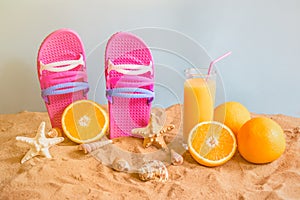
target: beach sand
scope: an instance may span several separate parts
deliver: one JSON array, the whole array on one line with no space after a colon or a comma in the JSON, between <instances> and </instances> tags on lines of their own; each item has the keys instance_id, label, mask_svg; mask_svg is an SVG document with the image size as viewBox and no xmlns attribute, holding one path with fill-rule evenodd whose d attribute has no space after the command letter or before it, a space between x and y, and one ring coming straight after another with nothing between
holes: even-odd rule
<instances>
[{"instance_id":1,"label":"beach sand","mask_svg":"<svg viewBox=\"0 0 300 200\"><path fill-rule=\"evenodd\" d=\"M78 150L78 145L66 139L64 142L50 148L52 159L37 156L21 165L20 160L30 148L27 144L15 140L16 136L34 137L40 122L46 121L46 129L50 131L50 123L47 113L31 112L22 112L15 114L0 114L0 142L1 146L0 155L0 199L89 199L178 199L183 200L190 199L300 199L300 131L296 128L300 126L300 119L282 115L263 115L271 118L280 124L285 131L287 147L283 155L277 160L271 163L258 165L247 162L237 152L231 160L219 167L210 168L199 165L187 152L183 152L184 162L181 166L168 165L169 180L164 183L153 180L146 182L141 181L135 173L117 172L105 165L90 154L86 154ZM147 149L142 148L142 139L134 138L121 138L114 140L113 146L128 152L142 153L158 151L154 146ZM167 123L173 123L177 128L172 132L176 134L180 125L181 109L179 104L166 109L167 117ZM173 137L166 137L167 142L171 142Z\"/></svg>"}]
</instances>

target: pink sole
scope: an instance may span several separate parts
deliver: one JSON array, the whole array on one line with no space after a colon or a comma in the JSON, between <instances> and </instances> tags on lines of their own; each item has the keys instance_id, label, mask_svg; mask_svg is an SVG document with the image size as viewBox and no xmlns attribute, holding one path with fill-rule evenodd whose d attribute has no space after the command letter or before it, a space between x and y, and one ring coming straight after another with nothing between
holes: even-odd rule
<instances>
[{"instance_id":1,"label":"pink sole","mask_svg":"<svg viewBox=\"0 0 300 200\"><path fill-rule=\"evenodd\" d=\"M39 73L40 61L46 64L59 61L80 59L79 58L82 54L85 63L85 54L83 45L80 38L76 33L71 30L67 29L61 29L52 33L44 39L40 47L37 60L37 67L41 88L44 89L52 86L51 83L41 81L41 77ZM59 95L52 95L48 97L49 103L45 103L51 121L52 127L61 128L61 117L64 110L68 105L77 100L86 99L82 91L72 93ZM86 72L86 67L79 66L71 70L74 71L81 71ZM44 75L50 75L57 72L44 71Z\"/></svg>"},{"instance_id":2,"label":"pink sole","mask_svg":"<svg viewBox=\"0 0 300 200\"><path fill-rule=\"evenodd\" d=\"M130 99L115 97L113 97L113 103L109 103L110 129L110 138L122 137L127 136L137 136L131 134L131 130L134 128L146 126L149 122L151 107L151 102L149 105L147 102L148 98L134 99ZM150 50L145 43L134 35L129 33L124 33L120 32L113 35L110 39L107 44L105 57L106 65L106 70L107 68L107 61L110 60L116 65L121 64L125 64L148 65L153 61L152 56ZM109 76L114 78L114 81L111 82L107 81L107 90L118 87L118 80L122 78L124 75L115 71L110 71ZM147 85L140 88L142 88L153 91L153 84ZM142 75L153 80L154 76L149 72ZM107 70L105 72L107 80Z\"/></svg>"}]
</instances>

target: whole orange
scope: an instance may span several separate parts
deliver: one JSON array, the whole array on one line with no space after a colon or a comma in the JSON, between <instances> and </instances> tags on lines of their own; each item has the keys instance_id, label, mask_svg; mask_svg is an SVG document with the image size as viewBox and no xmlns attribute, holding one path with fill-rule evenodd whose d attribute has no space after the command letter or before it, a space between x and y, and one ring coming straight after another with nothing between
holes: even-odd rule
<instances>
[{"instance_id":1,"label":"whole orange","mask_svg":"<svg viewBox=\"0 0 300 200\"><path fill-rule=\"evenodd\" d=\"M237 135L239 130L244 124L247 121L251 119L251 118L250 114L247 108L240 103L238 102L226 102L216 107L214 111L214 120L220 122L224 124L232 130L235 135Z\"/></svg>"},{"instance_id":2,"label":"whole orange","mask_svg":"<svg viewBox=\"0 0 300 200\"><path fill-rule=\"evenodd\" d=\"M271 119L264 117L257 117L259 118L254 118L245 123L241 128L238 133L237 137L238 145L238 149L243 158L250 162L255 163L266 163L274 161L282 155L285 149L286 145L285 136L283 131L281 127L276 122Z\"/></svg>"}]
</instances>

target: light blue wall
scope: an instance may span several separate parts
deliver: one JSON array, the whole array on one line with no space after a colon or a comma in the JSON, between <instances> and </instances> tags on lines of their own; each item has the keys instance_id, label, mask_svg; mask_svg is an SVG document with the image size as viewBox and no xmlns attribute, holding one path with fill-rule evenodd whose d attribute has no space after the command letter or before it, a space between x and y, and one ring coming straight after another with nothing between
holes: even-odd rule
<instances>
[{"instance_id":1,"label":"light blue wall","mask_svg":"<svg viewBox=\"0 0 300 200\"><path fill-rule=\"evenodd\" d=\"M40 44L46 35L55 30L63 27L70 28L78 32L84 42L87 55L88 72L91 88L90 97L104 104L103 80L97 81L103 71L103 51L106 39L115 32L130 30L143 37L150 46L161 45L157 39L141 27L158 27L179 32L171 32L175 37L185 35L193 39L204 47L211 58L215 58L229 50L234 53L216 66L225 90L220 85L218 102L235 100L243 103L250 111L258 113L281 113L300 117L300 95L298 82L300 71L299 59L300 55L300 0L280 0L276 1L266 0L243 1L239 0L201 0L197 1L161 0L143 1L139 0L121 1L101 1L97 0L83 1L67 0L37 1L0 0L0 88L1 96L0 113L13 113L24 110L35 111L41 111L45 109L40 93L36 70L36 55ZM156 81L171 88L175 95L157 84L157 98L155 104L165 107L182 100L182 70L189 65L172 55L165 55L157 51L153 53L156 61L160 64L156 68ZM194 43L188 44L182 40L178 40L178 44L174 42L168 43L186 56L191 55L190 61L194 62L198 65L209 65L209 57L196 47L191 47Z\"/></svg>"}]
</instances>

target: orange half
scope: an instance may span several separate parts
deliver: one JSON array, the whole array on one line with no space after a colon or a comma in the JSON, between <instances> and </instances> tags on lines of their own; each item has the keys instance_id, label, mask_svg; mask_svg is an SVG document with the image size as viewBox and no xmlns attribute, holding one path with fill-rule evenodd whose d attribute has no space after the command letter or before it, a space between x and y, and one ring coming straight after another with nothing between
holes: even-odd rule
<instances>
[{"instance_id":1,"label":"orange half","mask_svg":"<svg viewBox=\"0 0 300 200\"><path fill-rule=\"evenodd\" d=\"M62 117L62 127L65 134L69 139L77 143L87 143L95 141L101 138L106 132L108 128L108 114L100 105L95 102L88 100L79 100L69 105L64 111Z\"/></svg>"},{"instance_id":2,"label":"orange half","mask_svg":"<svg viewBox=\"0 0 300 200\"><path fill-rule=\"evenodd\" d=\"M217 166L221 165L225 163L232 158L236 151L237 145L235 136L233 132L225 125L218 122L212 121L202 122L196 125L191 131L189 135L188 142L189 151L192 156L198 163L203 165L212 167L213 166Z\"/></svg>"}]
</instances>

